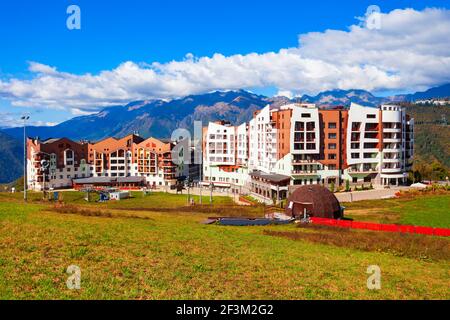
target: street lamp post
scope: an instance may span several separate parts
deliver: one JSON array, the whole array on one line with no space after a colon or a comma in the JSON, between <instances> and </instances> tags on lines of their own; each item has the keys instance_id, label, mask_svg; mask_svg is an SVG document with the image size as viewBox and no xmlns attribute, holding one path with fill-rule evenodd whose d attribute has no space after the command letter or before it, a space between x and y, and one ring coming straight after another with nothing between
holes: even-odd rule
<instances>
[{"instance_id":1,"label":"street lamp post","mask_svg":"<svg viewBox=\"0 0 450 320\"><path fill-rule=\"evenodd\" d=\"M49 165L48 161L44 159L44 160L41 161L41 170L43 170L43 191L44 199L45 199L47 194L46 193L46 171L48 170L49 166ZM49 154L45 153L43 154L47 154L47 155Z\"/></svg>"},{"instance_id":2,"label":"street lamp post","mask_svg":"<svg viewBox=\"0 0 450 320\"><path fill-rule=\"evenodd\" d=\"M203 186L201 182L203 181L201 180L200 179L199 188L200 197L199 202L201 206L202 203L202 188Z\"/></svg>"},{"instance_id":3,"label":"street lamp post","mask_svg":"<svg viewBox=\"0 0 450 320\"><path fill-rule=\"evenodd\" d=\"M24 163L23 169L24 183L24 200L26 203L27 199L27 150L26 131L26 122L30 117L27 115L21 117L21 121L22 119L24 124L23 123L24 145L24 159L23 157Z\"/></svg>"},{"instance_id":4,"label":"street lamp post","mask_svg":"<svg viewBox=\"0 0 450 320\"><path fill-rule=\"evenodd\" d=\"M189 206L191 202L190 197L190 183L189 178L190 180L190 176L188 173L187 186L187 196L188 204Z\"/></svg>"},{"instance_id":5,"label":"street lamp post","mask_svg":"<svg viewBox=\"0 0 450 320\"><path fill-rule=\"evenodd\" d=\"M211 164L210 167L210 180L209 178L210 182L210 204L212 204L213 198L213 188L212 177L212 173Z\"/></svg>"}]
</instances>

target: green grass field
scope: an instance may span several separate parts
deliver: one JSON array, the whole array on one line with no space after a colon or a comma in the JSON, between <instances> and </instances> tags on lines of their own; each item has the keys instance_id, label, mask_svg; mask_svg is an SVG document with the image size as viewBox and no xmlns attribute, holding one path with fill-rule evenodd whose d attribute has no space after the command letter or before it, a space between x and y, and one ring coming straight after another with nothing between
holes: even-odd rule
<instances>
[{"instance_id":1,"label":"green grass field","mask_svg":"<svg viewBox=\"0 0 450 320\"><path fill-rule=\"evenodd\" d=\"M373 221L383 223L395 223L413 225L437 227L446 228L450 228L450 196L446 194L439 195L428 195L415 198L406 198L379 200L362 201L342 204L346 207L346 216L356 220L367 221Z\"/></svg>"},{"instance_id":2,"label":"green grass field","mask_svg":"<svg viewBox=\"0 0 450 320\"><path fill-rule=\"evenodd\" d=\"M260 208L236 207L229 198L214 198L214 205L186 207L186 195L154 194L144 197L137 193L134 199L105 204L85 203L82 193L64 193L64 201L69 204L61 209L39 201L40 194L31 194L31 201L24 206L19 194L0 194L0 299L321 299L450 299L450 255L446 246L448 239L430 237L427 242L438 240L443 253L416 256L408 251L377 251L359 244L348 246L318 242L312 235L321 238L334 235L328 230L299 228L294 225L257 227L230 227L200 224L205 218L217 212L221 215L262 215ZM388 206L392 211L391 216L406 221L420 221L438 225L448 223L448 212L436 210L432 215L408 214L408 210L415 207L419 210L438 207L448 204L448 198L425 197L416 204L414 200ZM379 265L382 273L382 290L367 290L368 265ZM66 268L74 264L81 268L81 290L68 290ZM377 207L366 203L354 203L348 212L355 212L355 220L364 206ZM274 233L296 234L300 240L278 235ZM387 215L387 209L378 204L381 211ZM409 238L399 240L409 246ZM364 239L366 233L360 233L357 239ZM429 248L417 248L426 252ZM209 203L206 196L203 203Z\"/></svg>"}]
</instances>

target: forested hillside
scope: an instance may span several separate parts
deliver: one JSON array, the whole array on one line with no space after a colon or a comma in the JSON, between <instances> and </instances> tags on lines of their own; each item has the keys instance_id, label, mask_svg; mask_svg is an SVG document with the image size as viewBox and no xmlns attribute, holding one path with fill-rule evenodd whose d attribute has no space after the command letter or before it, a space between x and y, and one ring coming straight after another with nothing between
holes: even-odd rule
<instances>
[{"instance_id":1,"label":"forested hillside","mask_svg":"<svg viewBox=\"0 0 450 320\"><path fill-rule=\"evenodd\" d=\"M449 175L450 163L450 126L447 124L450 119L450 106L428 106L406 105L407 111L415 120L415 157L413 170L420 174L421 179L443 180Z\"/></svg>"}]
</instances>

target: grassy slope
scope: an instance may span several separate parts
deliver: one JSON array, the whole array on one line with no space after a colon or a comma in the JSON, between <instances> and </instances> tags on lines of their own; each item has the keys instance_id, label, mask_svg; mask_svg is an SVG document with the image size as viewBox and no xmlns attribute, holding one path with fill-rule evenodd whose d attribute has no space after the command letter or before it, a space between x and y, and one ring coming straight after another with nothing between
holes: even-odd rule
<instances>
[{"instance_id":1,"label":"grassy slope","mask_svg":"<svg viewBox=\"0 0 450 320\"><path fill-rule=\"evenodd\" d=\"M450 228L450 195L429 195L412 199L406 198L382 200L359 201L352 203L347 203L343 204L346 208L346 216L355 220L372 221L383 223L395 223L446 228Z\"/></svg>"},{"instance_id":2,"label":"grassy slope","mask_svg":"<svg viewBox=\"0 0 450 320\"><path fill-rule=\"evenodd\" d=\"M169 213L151 212L151 206L183 205L186 196L151 195L146 201L138 199L103 206L134 206L137 201L150 209L138 213L143 219L91 217L50 212L51 207L35 203L25 206L0 195L0 298L82 298L114 299L125 298L169 299L265 299L374 298L450 298L448 290L450 266L449 261L423 261L376 252L368 252L263 235L264 230L297 231L294 226L254 227L225 227L199 224L209 214L173 212ZM73 263L82 268L82 291L69 291L65 285L66 278L65 269ZM366 287L366 268L373 263L382 268L382 291L369 291ZM118 216L127 215L128 211L107 209ZM76 194L67 194L66 198L77 198ZM226 203L228 199L216 200Z\"/></svg>"}]
</instances>

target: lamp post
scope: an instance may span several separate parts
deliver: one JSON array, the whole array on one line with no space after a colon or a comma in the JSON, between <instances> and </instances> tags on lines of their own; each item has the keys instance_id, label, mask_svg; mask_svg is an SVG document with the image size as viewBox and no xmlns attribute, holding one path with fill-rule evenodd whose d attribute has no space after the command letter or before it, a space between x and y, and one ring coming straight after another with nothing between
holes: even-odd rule
<instances>
[{"instance_id":1,"label":"lamp post","mask_svg":"<svg viewBox=\"0 0 450 320\"><path fill-rule=\"evenodd\" d=\"M210 171L210 180L209 178L210 182L210 203L212 206L213 196L213 190L212 175L212 171L211 167L212 167L211 163L209 167Z\"/></svg>"},{"instance_id":2,"label":"lamp post","mask_svg":"<svg viewBox=\"0 0 450 320\"><path fill-rule=\"evenodd\" d=\"M199 201L200 205L202 205L202 190L203 184L202 186L202 181L200 178L199 189L200 196Z\"/></svg>"},{"instance_id":3,"label":"lamp post","mask_svg":"<svg viewBox=\"0 0 450 320\"><path fill-rule=\"evenodd\" d=\"M46 197L46 172L48 169L49 165L48 161L44 159L44 160L41 161L41 170L43 170L43 190L44 200Z\"/></svg>"},{"instance_id":4,"label":"lamp post","mask_svg":"<svg viewBox=\"0 0 450 320\"><path fill-rule=\"evenodd\" d=\"M45 199L46 181L46 171L49 170L50 164L46 159L44 159L40 161L40 167L42 171L43 169L43 183L42 185L44 196ZM48 156L50 159L52 155L46 152L40 151L39 154ZM49 174L50 176L50 173Z\"/></svg>"},{"instance_id":5,"label":"lamp post","mask_svg":"<svg viewBox=\"0 0 450 320\"><path fill-rule=\"evenodd\" d=\"M23 120L23 124L24 144L24 164L23 168L24 184L24 200L26 203L27 199L27 150L26 131L26 122L30 117L27 115L25 115L21 117L21 120Z\"/></svg>"},{"instance_id":6,"label":"lamp post","mask_svg":"<svg viewBox=\"0 0 450 320\"><path fill-rule=\"evenodd\" d=\"M188 204L189 206L191 202L190 197L190 176L188 173L187 186L187 196Z\"/></svg>"}]
</instances>

